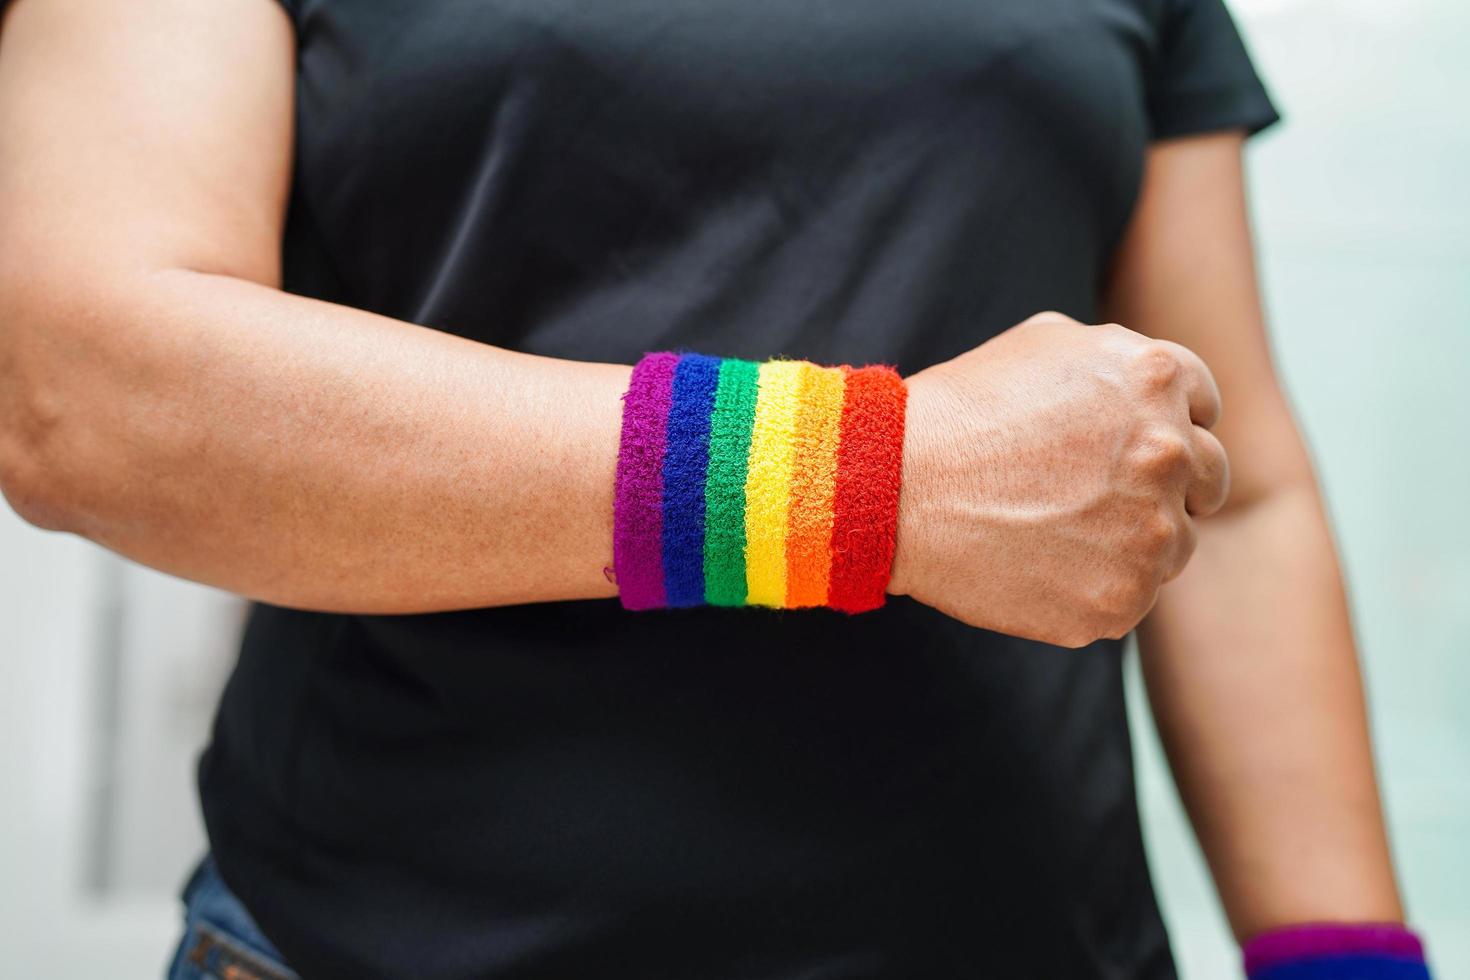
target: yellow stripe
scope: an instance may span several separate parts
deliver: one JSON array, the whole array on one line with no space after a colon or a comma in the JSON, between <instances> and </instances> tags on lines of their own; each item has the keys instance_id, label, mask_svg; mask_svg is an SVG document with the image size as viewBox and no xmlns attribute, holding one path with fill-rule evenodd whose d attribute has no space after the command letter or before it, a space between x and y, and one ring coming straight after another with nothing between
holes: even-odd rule
<instances>
[{"instance_id":1,"label":"yellow stripe","mask_svg":"<svg viewBox=\"0 0 1470 980\"><path fill-rule=\"evenodd\" d=\"M746 543L747 605L784 607L786 591L786 542L790 487L795 451L795 433L804 377L815 366L803 361L768 361L759 366L758 393L751 441L746 486Z\"/></svg>"},{"instance_id":2,"label":"yellow stripe","mask_svg":"<svg viewBox=\"0 0 1470 980\"><path fill-rule=\"evenodd\" d=\"M840 368L812 368L806 375L797 422L796 447L790 491L787 546L787 607L794 608L826 605L831 561L830 551L837 456L845 392L845 374Z\"/></svg>"}]
</instances>

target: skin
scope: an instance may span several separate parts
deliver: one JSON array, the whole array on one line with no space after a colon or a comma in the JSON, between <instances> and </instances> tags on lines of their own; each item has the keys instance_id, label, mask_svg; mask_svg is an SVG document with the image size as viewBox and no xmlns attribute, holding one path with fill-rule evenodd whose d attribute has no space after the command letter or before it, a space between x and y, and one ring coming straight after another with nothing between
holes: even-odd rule
<instances>
[{"instance_id":1,"label":"skin","mask_svg":"<svg viewBox=\"0 0 1470 980\"><path fill-rule=\"evenodd\" d=\"M1240 133L1161 143L1150 155L1137 213L1118 254L1105 304L1108 314L1150 335L1170 338L1194 350L1211 366L1227 407L1214 431L1230 454L1233 489L1222 511L1199 524L1199 545L1188 569L1161 590L1156 607L1138 630L1142 663L1157 724L1184 800L1237 937L1246 938L1281 924L1311 920L1402 921L1403 913L1395 884L1376 783L1361 677L1337 558L1308 454L1274 372L1254 266L1241 154Z\"/></svg>"},{"instance_id":2,"label":"skin","mask_svg":"<svg viewBox=\"0 0 1470 980\"><path fill-rule=\"evenodd\" d=\"M627 368L528 356L279 290L280 242L290 170L294 45L287 17L268 0L15 0L0 31L0 399L0 487L19 514L40 526L80 534L147 565L272 603L335 611L410 612L610 595L612 486ZM1401 919L1380 815L1359 676L1335 558L1307 456L1270 365L1244 209L1238 133L1160 143L1151 150L1139 210L1119 253L1106 300L1110 316L1129 326L1090 327L1045 314L911 380L899 537L892 587L971 623L1076 647L1138 623L1151 699L1180 786L1238 936L1309 919Z\"/></svg>"},{"instance_id":3,"label":"skin","mask_svg":"<svg viewBox=\"0 0 1470 980\"><path fill-rule=\"evenodd\" d=\"M1208 428L1219 417L1220 401L1212 376L1199 357L1175 343L1150 339L1118 325L1087 326L1057 313L1041 313L955 359L920 372L908 381L910 394L897 551L890 587L971 624L1074 648L1129 632L1152 606L1161 584L1182 572L1196 544L1195 519L1217 511L1226 496L1228 464L1223 448Z\"/></svg>"}]
</instances>

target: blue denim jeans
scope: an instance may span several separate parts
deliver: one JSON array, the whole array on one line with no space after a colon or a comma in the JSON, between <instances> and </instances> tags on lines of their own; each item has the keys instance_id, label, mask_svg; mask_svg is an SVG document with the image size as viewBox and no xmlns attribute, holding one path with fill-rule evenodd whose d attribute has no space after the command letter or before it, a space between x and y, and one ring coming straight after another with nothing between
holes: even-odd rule
<instances>
[{"instance_id":1,"label":"blue denim jeans","mask_svg":"<svg viewBox=\"0 0 1470 980\"><path fill-rule=\"evenodd\" d=\"M299 980L298 974L284 965L280 954L259 929L247 911L221 879L211 856L206 855L195 869L181 895L185 908L184 933L166 976L168 980Z\"/></svg>"}]
</instances>

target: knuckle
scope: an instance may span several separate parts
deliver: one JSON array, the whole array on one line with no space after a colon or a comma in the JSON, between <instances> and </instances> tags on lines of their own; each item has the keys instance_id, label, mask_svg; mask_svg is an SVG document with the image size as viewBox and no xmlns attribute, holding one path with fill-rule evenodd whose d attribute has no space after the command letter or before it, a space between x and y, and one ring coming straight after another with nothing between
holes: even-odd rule
<instances>
[{"instance_id":1,"label":"knuckle","mask_svg":"<svg viewBox=\"0 0 1470 980\"><path fill-rule=\"evenodd\" d=\"M1198 539L1197 531L1192 523L1186 523L1183 529L1177 535L1174 543L1178 566L1182 570L1183 566L1192 556L1197 547Z\"/></svg>"},{"instance_id":2,"label":"knuckle","mask_svg":"<svg viewBox=\"0 0 1470 980\"><path fill-rule=\"evenodd\" d=\"M1128 612L1124 619L1123 627L1125 632L1132 630L1145 618L1152 609L1156 601L1162 576L1155 578L1148 588L1141 592L1135 604Z\"/></svg>"},{"instance_id":3,"label":"knuckle","mask_svg":"<svg viewBox=\"0 0 1470 980\"><path fill-rule=\"evenodd\" d=\"M1100 611L1091 617L1085 631L1086 641L1083 645L1106 639L1117 639L1126 635L1137 621L1130 608L1121 607L1104 612Z\"/></svg>"},{"instance_id":4,"label":"knuckle","mask_svg":"<svg viewBox=\"0 0 1470 980\"><path fill-rule=\"evenodd\" d=\"M1075 650L1088 646L1101 637L1095 629L1075 627L1064 631L1053 641L1053 645Z\"/></svg>"},{"instance_id":5,"label":"knuckle","mask_svg":"<svg viewBox=\"0 0 1470 980\"><path fill-rule=\"evenodd\" d=\"M1130 616L1138 607L1143 598L1145 575L1125 572L1111 577L1090 590L1086 598L1086 607L1089 620L1098 635L1102 635L1120 621Z\"/></svg>"},{"instance_id":6,"label":"knuckle","mask_svg":"<svg viewBox=\"0 0 1470 980\"><path fill-rule=\"evenodd\" d=\"M1115 623L1113 628L1108 634L1108 638L1116 640L1125 638L1137 627L1152 606L1151 600L1126 616L1121 618Z\"/></svg>"},{"instance_id":7,"label":"knuckle","mask_svg":"<svg viewBox=\"0 0 1470 980\"><path fill-rule=\"evenodd\" d=\"M1131 453L1132 462L1135 468L1147 474L1157 476L1169 476L1188 464L1190 455L1189 445L1183 435L1172 428L1160 425L1150 425L1141 433Z\"/></svg>"},{"instance_id":8,"label":"knuckle","mask_svg":"<svg viewBox=\"0 0 1470 980\"><path fill-rule=\"evenodd\" d=\"M1141 533L1141 537L1150 554L1154 555L1171 550L1179 543L1180 530L1177 522L1166 513L1157 513L1145 520Z\"/></svg>"},{"instance_id":9,"label":"knuckle","mask_svg":"<svg viewBox=\"0 0 1470 980\"><path fill-rule=\"evenodd\" d=\"M1126 585L1118 581L1111 581L1092 589L1087 596L1087 610L1090 621L1101 630L1118 611L1126 605Z\"/></svg>"},{"instance_id":10,"label":"knuckle","mask_svg":"<svg viewBox=\"0 0 1470 980\"><path fill-rule=\"evenodd\" d=\"M1230 493L1230 476L1228 467L1223 467L1214 478L1211 490L1205 505L1203 516L1210 516L1221 510L1229 499Z\"/></svg>"},{"instance_id":11,"label":"knuckle","mask_svg":"<svg viewBox=\"0 0 1470 980\"><path fill-rule=\"evenodd\" d=\"M1130 591L1126 598L1107 616L1101 630L1102 635L1110 639L1120 639L1133 630L1152 606L1154 593L1151 589L1139 587Z\"/></svg>"},{"instance_id":12,"label":"knuckle","mask_svg":"<svg viewBox=\"0 0 1470 980\"><path fill-rule=\"evenodd\" d=\"M1165 390L1173 386L1179 379L1182 373L1183 367L1177 355L1170 349L1159 343L1145 343L1134 353L1131 364L1132 374L1138 383L1150 390Z\"/></svg>"},{"instance_id":13,"label":"knuckle","mask_svg":"<svg viewBox=\"0 0 1470 980\"><path fill-rule=\"evenodd\" d=\"M1072 324L1077 322L1069 316L1056 310L1046 310L1035 313L1022 322L1028 324Z\"/></svg>"},{"instance_id":14,"label":"knuckle","mask_svg":"<svg viewBox=\"0 0 1470 980\"><path fill-rule=\"evenodd\" d=\"M1099 622L1100 617L1089 607L1084 597L1082 602L1074 602L1066 615L1053 622L1044 639L1052 645L1072 649L1078 649L1093 643L1101 636Z\"/></svg>"}]
</instances>

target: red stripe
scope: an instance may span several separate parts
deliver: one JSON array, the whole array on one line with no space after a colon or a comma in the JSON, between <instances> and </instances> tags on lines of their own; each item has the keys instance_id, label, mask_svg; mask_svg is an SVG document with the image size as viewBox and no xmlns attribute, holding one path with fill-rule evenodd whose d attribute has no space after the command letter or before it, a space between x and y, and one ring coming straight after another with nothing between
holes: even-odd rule
<instances>
[{"instance_id":1,"label":"red stripe","mask_svg":"<svg viewBox=\"0 0 1470 980\"><path fill-rule=\"evenodd\" d=\"M871 366L858 369L843 368L847 374L839 443L833 506L832 564L827 605L852 614L876 608L884 603L894 553L902 462L906 388L898 373L887 367Z\"/></svg>"}]
</instances>

